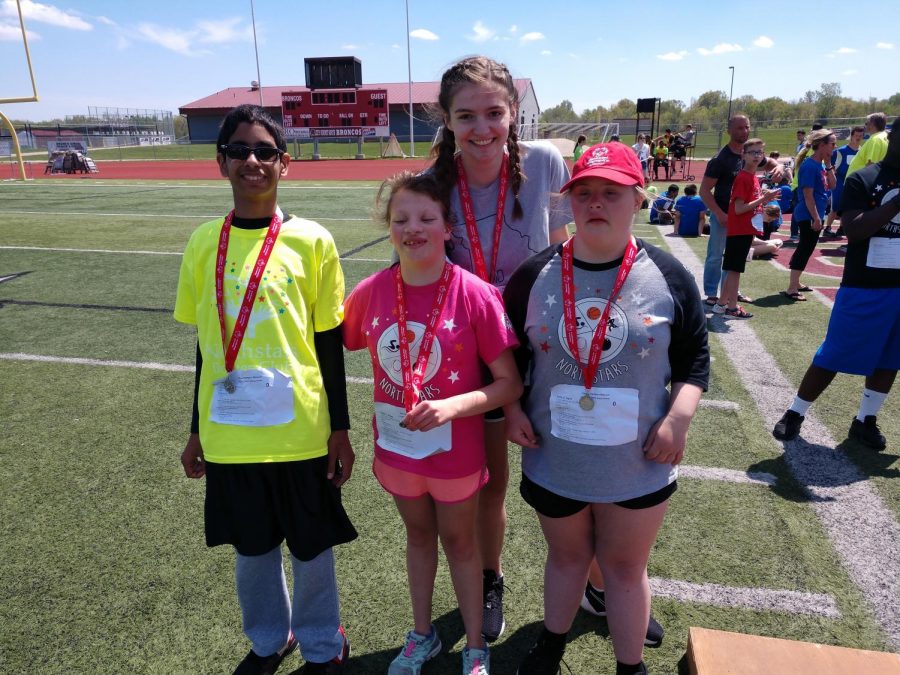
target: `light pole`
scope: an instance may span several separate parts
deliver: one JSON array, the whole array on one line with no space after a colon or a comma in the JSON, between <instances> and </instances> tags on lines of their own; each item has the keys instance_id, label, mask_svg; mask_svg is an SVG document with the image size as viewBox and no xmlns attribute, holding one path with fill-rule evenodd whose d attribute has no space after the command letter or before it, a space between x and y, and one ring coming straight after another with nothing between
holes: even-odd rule
<instances>
[{"instance_id":1,"label":"light pole","mask_svg":"<svg viewBox=\"0 0 900 675\"><path fill-rule=\"evenodd\" d=\"M253 32L257 72L257 82L259 94L259 103L260 107L263 107L263 97L262 84L260 74L257 39L256 33L255 18L254 5L253 0L250 0Z\"/></svg>"},{"instance_id":2,"label":"light pole","mask_svg":"<svg viewBox=\"0 0 900 675\"><path fill-rule=\"evenodd\" d=\"M729 94L728 115L726 120L726 124L731 118L733 87L735 68L734 66L728 66L731 71L731 85Z\"/></svg>"},{"instance_id":3,"label":"light pole","mask_svg":"<svg viewBox=\"0 0 900 675\"><path fill-rule=\"evenodd\" d=\"M411 61L411 56L409 22L409 0L405 0L406 14L406 32L408 59L408 87L409 109L410 150L410 156L415 158L414 137L414 126L413 111L412 88Z\"/></svg>"}]
</instances>

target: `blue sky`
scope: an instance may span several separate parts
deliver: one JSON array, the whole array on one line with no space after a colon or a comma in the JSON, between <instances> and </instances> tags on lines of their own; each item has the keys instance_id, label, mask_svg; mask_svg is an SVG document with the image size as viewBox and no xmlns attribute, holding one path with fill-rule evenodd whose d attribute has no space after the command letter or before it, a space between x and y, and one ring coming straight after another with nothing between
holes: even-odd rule
<instances>
[{"instance_id":1,"label":"blue sky","mask_svg":"<svg viewBox=\"0 0 900 675\"><path fill-rule=\"evenodd\" d=\"M445 67L461 56L482 52L507 63L516 77L531 77L542 109L569 98L577 111L626 98L655 97L689 100L710 89L729 90L731 65L735 67L734 94L795 99L824 82L839 81L845 95L857 98L886 97L900 90L900 38L891 20L877 21L860 6L831 0L775 4L679 2L607 2L600 0L538 1L409 0L413 80L438 80ZM245 86L257 77L251 30L250 0L195 0L143 2L116 0L58 0L52 3L22 0L40 103L4 104L1 109L8 117L37 120L87 112L88 106L172 109L229 86ZM263 85L304 84L303 57L353 55L361 59L364 82L407 81L405 2L401 0L347 0L343 3L254 0ZM14 0L0 0L0 98L27 96L31 93Z\"/></svg>"}]
</instances>

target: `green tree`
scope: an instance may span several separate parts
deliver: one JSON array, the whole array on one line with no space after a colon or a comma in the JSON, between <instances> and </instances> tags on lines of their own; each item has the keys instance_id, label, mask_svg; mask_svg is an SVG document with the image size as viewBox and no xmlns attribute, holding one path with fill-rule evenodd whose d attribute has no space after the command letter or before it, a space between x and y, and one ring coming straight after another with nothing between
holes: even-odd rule
<instances>
[{"instance_id":1,"label":"green tree","mask_svg":"<svg viewBox=\"0 0 900 675\"><path fill-rule=\"evenodd\" d=\"M555 122L579 122L579 115L574 111L572 104L569 100L564 100L558 105L547 109L540 114L540 122L548 123Z\"/></svg>"}]
</instances>

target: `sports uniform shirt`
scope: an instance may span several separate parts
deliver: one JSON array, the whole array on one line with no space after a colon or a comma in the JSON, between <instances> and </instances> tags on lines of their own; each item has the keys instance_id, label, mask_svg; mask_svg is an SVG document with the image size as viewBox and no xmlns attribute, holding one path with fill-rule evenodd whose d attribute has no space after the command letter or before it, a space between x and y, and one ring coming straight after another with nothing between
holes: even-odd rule
<instances>
[{"instance_id":1,"label":"sports uniform shirt","mask_svg":"<svg viewBox=\"0 0 900 675\"><path fill-rule=\"evenodd\" d=\"M583 386L583 374L569 351L564 329L561 278L561 245L553 246L530 259L514 274L503 297L521 346L516 352L517 362L527 387L522 405L541 441L538 449L522 448L522 472L535 483L559 495L586 502L615 502L646 495L662 488L677 478L677 466L645 460L642 447L652 426L668 411L670 382L686 382L706 389L709 375L709 357L706 322L696 282L672 255L637 239L639 249L633 268L611 310L609 329L593 387L638 389L640 397L637 440L617 446L591 446L562 440L551 434L549 399L552 387L559 384ZM579 320L579 336L589 340L615 282L621 259L605 264L590 264L574 259L576 316ZM579 352L586 363L587 346Z\"/></svg>"},{"instance_id":2,"label":"sports uniform shirt","mask_svg":"<svg viewBox=\"0 0 900 675\"><path fill-rule=\"evenodd\" d=\"M900 168L885 166L883 162L877 162L849 175L844 186L841 204L841 215L847 211L861 210L866 211L878 207L895 197L900 189ZM900 237L900 214L869 238L859 241L849 240L841 286L867 288L893 288L900 287L900 269L874 268L866 265L871 242L879 238L894 239Z\"/></svg>"},{"instance_id":3,"label":"sports uniform shirt","mask_svg":"<svg viewBox=\"0 0 900 675\"><path fill-rule=\"evenodd\" d=\"M859 149L852 148L848 143L832 151L831 161L831 165L835 167L835 176L838 185L842 185L846 177L851 162L854 156L858 153Z\"/></svg>"},{"instance_id":4,"label":"sports uniform shirt","mask_svg":"<svg viewBox=\"0 0 900 675\"><path fill-rule=\"evenodd\" d=\"M422 394L425 399L444 399L481 388L484 384L482 366L493 362L506 350L518 344L505 312L499 290L457 266L437 328L422 384ZM403 408L403 382L400 362L394 270L393 266L361 281L347 299L343 333L345 346L350 350L368 349L373 370L375 401ZM436 478L460 478L482 470L485 463L483 415L475 415L451 420L451 449L422 459L415 459L385 450L378 443L378 431L374 416L372 423L375 439L375 454L381 461L395 468ZM414 333L415 339L410 342L410 359L415 364L438 282L424 286L404 285L407 308L407 330Z\"/></svg>"},{"instance_id":5,"label":"sports uniform shirt","mask_svg":"<svg viewBox=\"0 0 900 675\"><path fill-rule=\"evenodd\" d=\"M182 260L174 316L180 322L196 325L203 362L198 394L200 440L207 460L220 463L249 463L302 460L327 455L327 441L331 432L327 402L314 343L314 333L335 329L343 320L344 281L335 244L329 232L316 223L290 215L284 222L264 272L242 344L234 366L235 370L260 367L277 369L292 379L295 419L287 424L257 427L220 424L209 420L214 381L225 377L224 353L215 298L215 267L219 236L224 218L201 225L190 238ZM268 230L231 228L224 278L224 301L226 332L230 338L254 263Z\"/></svg>"},{"instance_id":6,"label":"sports uniform shirt","mask_svg":"<svg viewBox=\"0 0 900 675\"><path fill-rule=\"evenodd\" d=\"M510 180L506 201L496 270L491 283L502 290L515 270L524 260L541 251L549 245L549 232L572 222L571 210L567 200L556 197L570 176L568 168L558 149L547 141L519 142L522 171L526 177L521 186L519 198L524 214L520 219L513 218L514 197ZM499 176L490 186L479 188L469 185L481 245L488 270L492 267L493 234L496 220L496 211ZM451 208L454 219L448 255L452 262L471 272L475 270L457 185L451 194Z\"/></svg>"}]
</instances>

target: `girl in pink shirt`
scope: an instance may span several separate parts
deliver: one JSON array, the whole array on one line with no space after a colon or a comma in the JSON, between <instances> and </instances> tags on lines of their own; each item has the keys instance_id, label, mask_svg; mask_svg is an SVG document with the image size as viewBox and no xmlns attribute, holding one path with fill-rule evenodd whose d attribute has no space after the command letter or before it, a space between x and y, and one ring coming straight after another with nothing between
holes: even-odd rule
<instances>
[{"instance_id":1,"label":"girl in pink shirt","mask_svg":"<svg viewBox=\"0 0 900 675\"><path fill-rule=\"evenodd\" d=\"M388 672L417 672L423 663L439 653L442 645L431 620L431 602L436 571L438 536L443 543L466 632L462 671L467 675L489 674L489 654L482 636L482 573L475 533L478 493L486 481L483 413L516 400L523 390L510 350L518 344L505 314L499 290L446 260L445 243L450 237L449 205L433 176L403 173L383 183L378 199L399 263L360 282L345 302L344 343L348 350L369 349L375 383L375 448L374 473L384 488L392 494L407 531L407 564L415 626ZM489 370L494 381L484 387L483 367Z\"/></svg>"}]
</instances>

